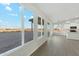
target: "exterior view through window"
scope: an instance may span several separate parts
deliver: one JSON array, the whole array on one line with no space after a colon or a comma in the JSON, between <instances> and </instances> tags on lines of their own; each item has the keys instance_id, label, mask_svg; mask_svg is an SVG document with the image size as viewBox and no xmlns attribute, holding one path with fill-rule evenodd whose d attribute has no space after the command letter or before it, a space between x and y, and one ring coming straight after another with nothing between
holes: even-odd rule
<instances>
[{"instance_id":1,"label":"exterior view through window","mask_svg":"<svg viewBox=\"0 0 79 59\"><path fill-rule=\"evenodd\" d=\"M32 40L33 40L33 16L31 11L27 9L27 11L25 8L24 15L24 29L25 37L24 35L25 39L24 41L25 43Z\"/></svg>"},{"instance_id":2,"label":"exterior view through window","mask_svg":"<svg viewBox=\"0 0 79 59\"><path fill-rule=\"evenodd\" d=\"M22 27L23 29L21 20L23 21L24 31L24 43L25 43L29 41L33 40L33 15L31 11L26 9L24 10L20 8L22 8L20 4L16 3L11 3L9 4L5 3L1 3L0 6L0 54L10 50L19 46L22 45L23 42L22 37L23 33L22 35ZM21 16L23 16L23 19L21 19L20 20ZM23 15L21 15L21 11L23 14Z\"/></svg>"},{"instance_id":3,"label":"exterior view through window","mask_svg":"<svg viewBox=\"0 0 79 59\"><path fill-rule=\"evenodd\" d=\"M44 19L42 19L42 35L44 35Z\"/></svg>"},{"instance_id":4,"label":"exterior view through window","mask_svg":"<svg viewBox=\"0 0 79 59\"><path fill-rule=\"evenodd\" d=\"M10 50L16 47L21 45L21 26L19 16L19 11L20 13L19 9L20 11L20 5L16 3L11 3L13 4L0 4L0 53L2 53L6 51Z\"/></svg>"},{"instance_id":5,"label":"exterior view through window","mask_svg":"<svg viewBox=\"0 0 79 59\"><path fill-rule=\"evenodd\" d=\"M42 24L41 21L41 17L38 17L38 37L42 36L41 35L42 26L40 25Z\"/></svg>"},{"instance_id":6,"label":"exterior view through window","mask_svg":"<svg viewBox=\"0 0 79 59\"><path fill-rule=\"evenodd\" d=\"M50 23L47 23L48 34L48 38L50 35Z\"/></svg>"}]
</instances>

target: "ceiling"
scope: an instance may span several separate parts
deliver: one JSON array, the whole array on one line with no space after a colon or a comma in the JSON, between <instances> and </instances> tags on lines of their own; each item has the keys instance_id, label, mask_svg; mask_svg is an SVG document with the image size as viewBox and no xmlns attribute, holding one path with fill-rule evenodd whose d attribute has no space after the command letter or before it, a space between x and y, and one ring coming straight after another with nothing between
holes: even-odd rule
<instances>
[{"instance_id":1,"label":"ceiling","mask_svg":"<svg viewBox=\"0 0 79 59\"><path fill-rule=\"evenodd\" d=\"M79 17L79 3L38 3L33 5L38 6L36 7L40 8L40 10L41 10L52 20L54 21L52 22L57 22L61 21L59 22L66 20L72 20L74 18Z\"/></svg>"}]
</instances>

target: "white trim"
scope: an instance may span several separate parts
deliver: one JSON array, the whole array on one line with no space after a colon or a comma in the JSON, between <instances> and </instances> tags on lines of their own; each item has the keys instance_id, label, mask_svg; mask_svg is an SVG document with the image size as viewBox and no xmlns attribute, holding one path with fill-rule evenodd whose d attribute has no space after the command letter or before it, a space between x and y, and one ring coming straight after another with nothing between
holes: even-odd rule
<instances>
[{"instance_id":1,"label":"white trim","mask_svg":"<svg viewBox=\"0 0 79 59\"><path fill-rule=\"evenodd\" d=\"M22 36L21 34L22 39L21 37L22 43L23 46L24 44L24 10L23 6L20 7L22 7L20 11L20 14L21 24Z\"/></svg>"}]
</instances>

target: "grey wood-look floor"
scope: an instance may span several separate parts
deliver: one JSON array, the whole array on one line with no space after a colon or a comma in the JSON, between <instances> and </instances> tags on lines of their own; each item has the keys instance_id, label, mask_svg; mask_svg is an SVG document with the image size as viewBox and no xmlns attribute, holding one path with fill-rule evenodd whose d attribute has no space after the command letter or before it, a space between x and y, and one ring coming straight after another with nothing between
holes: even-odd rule
<instances>
[{"instance_id":1,"label":"grey wood-look floor","mask_svg":"<svg viewBox=\"0 0 79 59\"><path fill-rule=\"evenodd\" d=\"M32 56L79 56L79 40L74 40L68 39L67 40L65 36L58 36L56 35L54 36L50 39L46 42L48 43L43 44L39 49L32 54Z\"/></svg>"}]
</instances>

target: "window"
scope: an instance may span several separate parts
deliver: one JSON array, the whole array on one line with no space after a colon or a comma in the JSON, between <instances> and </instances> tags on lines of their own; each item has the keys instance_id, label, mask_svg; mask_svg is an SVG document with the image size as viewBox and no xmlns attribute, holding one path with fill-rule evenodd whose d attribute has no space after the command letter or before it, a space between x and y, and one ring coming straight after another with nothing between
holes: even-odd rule
<instances>
[{"instance_id":1,"label":"window","mask_svg":"<svg viewBox=\"0 0 79 59\"><path fill-rule=\"evenodd\" d=\"M13 4L0 4L0 53L2 53L6 51L10 50L16 47L21 45L21 25L19 17L20 19L19 15L20 11L20 5L16 3L11 3Z\"/></svg>"},{"instance_id":2,"label":"window","mask_svg":"<svg viewBox=\"0 0 79 59\"><path fill-rule=\"evenodd\" d=\"M48 38L50 35L50 23L47 23L48 34Z\"/></svg>"},{"instance_id":3,"label":"window","mask_svg":"<svg viewBox=\"0 0 79 59\"><path fill-rule=\"evenodd\" d=\"M33 15L31 11L27 9L25 9L24 14L24 38L25 40L24 41L25 43L29 41L33 40Z\"/></svg>"},{"instance_id":4,"label":"window","mask_svg":"<svg viewBox=\"0 0 79 59\"><path fill-rule=\"evenodd\" d=\"M42 35L44 35L44 19L42 19Z\"/></svg>"},{"instance_id":5,"label":"window","mask_svg":"<svg viewBox=\"0 0 79 59\"><path fill-rule=\"evenodd\" d=\"M41 27L42 22L41 21L41 17L38 17L38 37L41 36L41 32L42 26Z\"/></svg>"}]
</instances>

